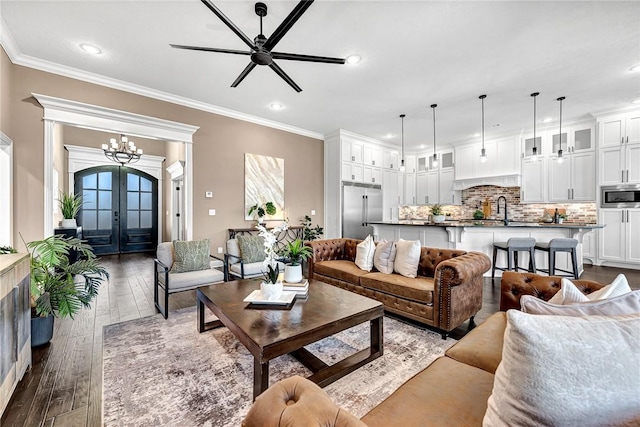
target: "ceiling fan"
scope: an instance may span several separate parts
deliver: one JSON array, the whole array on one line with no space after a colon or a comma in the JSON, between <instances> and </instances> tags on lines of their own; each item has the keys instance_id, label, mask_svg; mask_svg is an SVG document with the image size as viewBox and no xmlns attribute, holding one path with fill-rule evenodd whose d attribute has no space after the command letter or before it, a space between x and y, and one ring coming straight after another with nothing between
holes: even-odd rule
<instances>
[{"instance_id":1,"label":"ceiling fan","mask_svg":"<svg viewBox=\"0 0 640 427\"><path fill-rule=\"evenodd\" d=\"M222 11L209 0L200 0L249 47L249 51L170 44L172 48L244 55L250 55L251 61L231 85L231 87L237 87L248 74L258 65L268 66L273 70L295 90L300 93L302 89L274 62L274 59L291 60L337 64L344 64L346 59L277 52L271 51L275 46L312 4L314 0L301 0L292 11L278 27L268 39L262 33L262 18L267 15L267 5L261 2L255 3L255 12L260 18L260 34L255 37L253 41L222 13Z\"/></svg>"}]
</instances>

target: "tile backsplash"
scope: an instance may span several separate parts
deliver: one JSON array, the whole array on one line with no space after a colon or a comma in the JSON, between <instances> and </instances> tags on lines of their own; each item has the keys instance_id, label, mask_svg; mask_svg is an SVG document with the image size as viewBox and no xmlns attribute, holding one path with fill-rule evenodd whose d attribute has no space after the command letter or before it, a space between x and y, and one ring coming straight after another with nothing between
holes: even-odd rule
<instances>
[{"instance_id":1,"label":"tile backsplash","mask_svg":"<svg viewBox=\"0 0 640 427\"><path fill-rule=\"evenodd\" d=\"M588 223L597 223L597 217L596 202L574 203L556 203L520 204L520 187L477 186L462 191L462 206L444 205L444 211L454 219L471 219L476 209L482 210L482 205L487 197L491 204L491 218L500 219L504 218L503 206L501 201L501 213L497 214L497 201L500 196L504 196L507 200L508 210L508 219L516 221L538 221L542 218L545 209L565 209L568 217L565 222ZM399 207L399 216L400 220L421 219L428 219L430 212L430 205L408 205Z\"/></svg>"}]
</instances>

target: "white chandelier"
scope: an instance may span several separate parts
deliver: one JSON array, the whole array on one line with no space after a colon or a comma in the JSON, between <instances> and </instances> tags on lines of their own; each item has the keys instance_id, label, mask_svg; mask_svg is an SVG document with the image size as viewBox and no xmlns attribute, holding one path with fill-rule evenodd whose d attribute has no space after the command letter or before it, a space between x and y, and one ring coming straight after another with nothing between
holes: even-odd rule
<instances>
[{"instance_id":1,"label":"white chandelier","mask_svg":"<svg viewBox=\"0 0 640 427\"><path fill-rule=\"evenodd\" d=\"M136 147L134 142L129 140L125 135L121 135L119 143L115 138L110 138L110 144L102 144L102 148L106 157L109 159L122 165L129 163L134 163L138 161L143 153L143 150Z\"/></svg>"}]
</instances>

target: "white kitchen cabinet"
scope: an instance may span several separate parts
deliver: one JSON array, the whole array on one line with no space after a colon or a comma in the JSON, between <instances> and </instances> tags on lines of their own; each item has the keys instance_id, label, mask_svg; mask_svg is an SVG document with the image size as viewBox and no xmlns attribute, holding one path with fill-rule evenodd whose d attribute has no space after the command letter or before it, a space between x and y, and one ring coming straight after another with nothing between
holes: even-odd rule
<instances>
[{"instance_id":1,"label":"white kitchen cabinet","mask_svg":"<svg viewBox=\"0 0 640 427\"><path fill-rule=\"evenodd\" d=\"M599 145L598 178L600 185L633 184L640 183L640 147L640 111L604 117L598 120L599 132Z\"/></svg>"},{"instance_id":2,"label":"white kitchen cabinet","mask_svg":"<svg viewBox=\"0 0 640 427\"><path fill-rule=\"evenodd\" d=\"M548 159L549 165L549 202L558 202L595 201L596 195L595 158L595 152L591 151L579 151L567 154L563 156L565 162L559 163L557 155L553 155Z\"/></svg>"},{"instance_id":3,"label":"white kitchen cabinet","mask_svg":"<svg viewBox=\"0 0 640 427\"><path fill-rule=\"evenodd\" d=\"M363 164L363 155L364 143L359 141L354 140L348 137L343 137L341 140L341 151L342 155L341 157L342 161L346 161L358 163Z\"/></svg>"},{"instance_id":4,"label":"white kitchen cabinet","mask_svg":"<svg viewBox=\"0 0 640 427\"><path fill-rule=\"evenodd\" d=\"M442 169L454 168L455 164L454 163L454 152L452 151L445 151L447 152L443 152L439 153L439 168ZM433 157L431 157L431 162L433 161Z\"/></svg>"},{"instance_id":5,"label":"white kitchen cabinet","mask_svg":"<svg viewBox=\"0 0 640 427\"><path fill-rule=\"evenodd\" d=\"M404 173L404 205L415 205L418 203L416 197L416 173Z\"/></svg>"},{"instance_id":6,"label":"white kitchen cabinet","mask_svg":"<svg viewBox=\"0 0 640 427\"><path fill-rule=\"evenodd\" d=\"M342 162L342 171L341 175L343 181L364 182L364 169L362 164L353 163L349 162Z\"/></svg>"},{"instance_id":7,"label":"white kitchen cabinet","mask_svg":"<svg viewBox=\"0 0 640 427\"><path fill-rule=\"evenodd\" d=\"M380 148L369 145L365 145L363 148L363 163L365 166L382 167L383 163L383 152Z\"/></svg>"},{"instance_id":8,"label":"white kitchen cabinet","mask_svg":"<svg viewBox=\"0 0 640 427\"><path fill-rule=\"evenodd\" d=\"M382 182L382 169L369 166L363 166L363 183L379 184L383 183Z\"/></svg>"},{"instance_id":9,"label":"white kitchen cabinet","mask_svg":"<svg viewBox=\"0 0 640 427\"><path fill-rule=\"evenodd\" d=\"M523 158L522 163L521 196L521 203L539 203L547 201L546 182L547 170L546 172L547 158L543 156L540 156L537 161L532 161L531 157Z\"/></svg>"},{"instance_id":10,"label":"white kitchen cabinet","mask_svg":"<svg viewBox=\"0 0 640 427\"><path fill-rule=\"evenodd\" d=\"M480 151L476 149L476 144L472 145L468 145L457 147L455 148L456 158L455 177L457 180L466 179L471 179L475 178L475 163L480 160L474 157L480 155Z\"/></svg>"},{"instance_id":11,"label":"white kitchen cabinet","mask_svg":"<svg viewBox=\"0 0 640 427\"><path fill-rule=\"evenodd\" d=\"M426 204L432 204L439 203L439 173L436 169L436 171L431 171L427 173L427 183Z\"/></svg>"},{"instance_id":12,"label":"white kitchen cabinet","mask_svg":"<svg viewBox=\"0 0 640 427\"><path fill-rule=\"evenodd\" d=\"M416 175L416 194L417 204L421 205L428 203L428 181L427 183L428 176L427 172L421 172Z\"/></svg>"},{"instance_id":13,"label":"white kitchen cabinet","mask_svg":"<svg viewBox=\"0 0 640 427\"><path fill-rule=\"evenodd\" d=\"M406 155L405 158L405 172L408 173L416 173L417 171L417 157L414 155Z\"/></svg>"},{"instance_id":14,"label":"white kitchen cabinet","mask_svg":"<svg viewBox=\"0 0 640 427\"><path fill-rule=\"evenodd\" d=\"M607 147L620 146L626 144L631 144L640 143L640 111L634 111L632 112L604 117L598 120L599 132L599 148Z\"/></svg>"},{"instance_id":15,"label":"white kitchen cabinet","mask_svg":"<svg viewBox=\"0 0 640 427\"><path fill-rule=\"evenodd\" d=\"M400 163L399 160L399 153L396 151L389 151L385 150L383 153L383 168L390 169L399 170Z\"/></svg>"},{"instance_id":16,"label":"white kitchen cabinet","mask_svg":"<svg viewBox=\"0 0 640 427\"><path fill-rule=\"evenodd\" d=\"M402 188L400 184L400 178L401 174L397 171L393 170L385 169L382 172L383 178L382 182L383 204L383 221L398 221L398 208L400 204L400 199L402 192Z\"/></svg>"},{"instance_id":17,"label":"white kitchen cabinet","mask_svg":"<svg viewBox=\"0 0 640 427\"><path fill-rule=\"evenodd\" d=\"M427 156L422 155L417 157L417 172L426 172L429 164L428 157L429 156Z\"/></svg>"},{"instance_id":18,"label":"white kitchen cabinet","mask_svg":"<svg viewBox=\"0 0 640 427\"><path fill-rule=\"evenodd\" d=\"M520 174L520 143L517 137L512 137L485 141L485 150L487 158L487 162L483 163L480 160L482 144L480 142L455 147L455 180L476 179L498 176L513 175Z\"/></svg>"},{"instance_id":19,"label":"white kitchen cabinet","mask_svg":"<svg viewBox=\"0 0 640 427\"><path fill-rule=\"evenodd\" d=\"M599 223L604 224L605 228L599 230L599 259L602 261L608 261L626 263L640 264L640 209L614 209L607 208L599 210Z\"/></svg>"},{"instance_id":20,"label":"white kitchen cabinet","mask_svg":"<svg viewBox=\"0 0 640 427\"><path fill-rule=\"evenodd\" d=\"M546 143L547 139L547 135L542 132L536 134L535 141L534 145L534 139L532 134L523 138L522 141L522 158L530 158L533 154L533 148L535 144L538 156L547 156L549 149Z\"/></svg>"},{"instance_id":21,"label":"white kitchen cabinet","mask_svg":"<svg viewBox=\"0 0 640 427\"><path fill-rule=\"evenodd\" d=\"M441 204L452 205L459 204L459 199L457 202L455 195L457 194L454 190L454 170L450 168L448 169L440 170L439 179L439 203Z\"/></svg>"}]
</instances>

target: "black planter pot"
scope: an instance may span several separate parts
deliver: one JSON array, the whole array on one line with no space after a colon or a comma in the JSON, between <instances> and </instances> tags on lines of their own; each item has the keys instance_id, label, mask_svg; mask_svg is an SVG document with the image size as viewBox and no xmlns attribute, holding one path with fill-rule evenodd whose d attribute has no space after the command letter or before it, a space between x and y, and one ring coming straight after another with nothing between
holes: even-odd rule
<instances>
[{"instance_id":1,"label":"black planter pot","mask_svg":"<svg viewBox=\"0 0 640 427\"><path fill-rule=\"evenodd\" d=\"M49 343L53 336L54 324L54 315L50 315L46 317L31 317L31 346L34 347L40 346Z\"/></svg>"}]
</instances>

